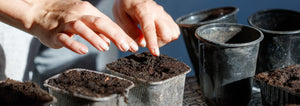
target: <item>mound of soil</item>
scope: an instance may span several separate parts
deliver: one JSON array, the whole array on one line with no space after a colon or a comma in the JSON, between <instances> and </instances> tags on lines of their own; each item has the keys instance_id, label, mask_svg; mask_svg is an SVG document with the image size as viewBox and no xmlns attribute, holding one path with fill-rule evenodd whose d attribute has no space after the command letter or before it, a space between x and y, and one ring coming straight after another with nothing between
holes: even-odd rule
<instances>
[{"instance_id":1,"label":"mound of soil","mask_svg":"<svg viewBox=\"0 0 300 106\"><path fill-rule=\"evenodd\" d=\"M109 96L112 94L120 94L122 95L126 93L126 88L127 88L133 84L129 82L129 81L110 76L103 74L96 73L89 71L79 71L75 69L74 70L61 73L59 77L58 78L50 79L48 83L50 85L61 89L70 92L70 94L76 93L79 94L91 97L102 97Z\"/></svg>"},{"instance_id":2,"label":"mound of soil","mask_svg":"<svg viewBox=\"0 0 300 106\"><path fill-rule=\"evenodd\" d=\"M0 104L3 105L33 105L31 106L38 105L42 105L45 103L47 103L53 101L53 97L46 91L42 89L34 82L27 81L23 82L16 81L8 78L4 81L0 83Z\"/></svg>"},{"instance_id":3,"label":"mound of soil","mask_svg":"<svg viewBox=\"0 0 300 106\"><path fill-rule=\"evenodd\" d=\"M270 85L283 88L290 91L291 93L295 93L300 94L300 65L292 65L282 68L276 69L271 71L259 73L259 74L255 76L256 79L260 81L266 82L269 86Z\"/></svg>"},{"instance_id":4,"label":"mound of soil","mask_svg":"<svg viewBox=\"0 0 300 106\"><path fill-rule=\"evenodd\" d=\"M159 81L164 80L183 73L190 70L190 67L174 58L170 57L166 55L161 55L157 57L152 55L148 52L145 52L141 53L135 54L120 58L114 62L110 63L106 66L109 70L113 70L122 74L136 78L142 79L148 81Z\"/></svg>"}]
</instances>

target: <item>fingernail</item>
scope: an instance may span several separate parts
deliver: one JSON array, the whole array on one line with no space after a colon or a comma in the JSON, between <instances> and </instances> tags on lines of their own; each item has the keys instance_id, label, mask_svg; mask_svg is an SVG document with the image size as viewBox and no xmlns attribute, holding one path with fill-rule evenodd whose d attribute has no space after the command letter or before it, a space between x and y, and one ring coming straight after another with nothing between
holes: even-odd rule
<instances>
[{"instance_id":1,"label":"fingernail","mask_svg":"<svg viewBox=\"0 0 300 106\"><path fill-rule=\"evenodd\" d=\"M99 51L103 52L106 51L107 47L108 49L107 43L99 42L98 47L97 47Z\"/></svg>"},{"instance_id":2,"label":"fingernail","mask_svg":"<svg viewBox=\"0 0 300 106\"><path fill-rule=\"evenodd\" d=\"M128 51L129 47L127 43L122 43L121 46L122 51L125 51L123 52Z\"/></svg>"},{"instance_id":3,"label":"fingernail","mask_svg":"<svg viewBox=\"0 0 300 106\"><path fill-rule=\"evenodd\" d=\"M109 41L107 41L107 44L110 45L112 43Z\"/></svg>"},{"instance_id":4,"label":"fingernail","mask_svg":"<svg viewBox=\"0 0 300 106\"><path fill-rule=\"evenodd\" d=\"M109 50L109 46L107 44L103 45L104 52L105 51Z\"/></svg>"},{"instance_id":5,"label":"fingernail","mask_svg":"<svg viewBox=\"0 0 300 106\"><path fill-rule=\"evenodd\" d=\"M141 43L140 43L142 47L146 47L146 43L145 39L142 39Z\"/></svg>"},{"instance_id":6,"label":"fingernail","mask_svg":"<svg viewBox=\"0 0 300 106\"><path fill-rule=\"evenodd\" d=\"M88 49L82 47L82 48L79 49L81 55L82 54L86 54L88 51Z\"/></svg>"},{"instance_id":7,"label":"fingernail","mask_svg":"<svg viewBox=\"0 0 300 106\"><path fill-rule=\"evenodd\" d=\"M139 50L137 49L139 49L137 45L133 43L131 43L131 48L133 51L131 52L135 52Z\"/></svg>"},{"instance_id":8,"label":"fingernail","mask_svg":"<svg viewBox=\"0 0 300 106\"><path fill-rule=\"evenodd\" d=\"M154 52L155 56L159 56L160 54L159 48L154 48Z\"/></svg>"}]
</instances>

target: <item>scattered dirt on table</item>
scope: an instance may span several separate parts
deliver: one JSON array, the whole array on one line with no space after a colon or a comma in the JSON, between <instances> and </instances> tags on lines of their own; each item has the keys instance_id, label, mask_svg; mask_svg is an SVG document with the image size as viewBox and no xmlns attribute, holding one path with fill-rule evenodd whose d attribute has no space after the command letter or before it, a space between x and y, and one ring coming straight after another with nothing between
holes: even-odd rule
<instances>
[{"instance_id":1,"label":"scattered dirt on table","mask_svg":"<svg viewBox=\"0 0 300 106\"><path fill-rule=\"evenodd\" d=\"M263 81L270 85L280 87L285 88L291 91L291 92L300 94L300 65L291 65L293 66L289 66L282 68L276 69L271 71L259 73L259 74L255 76L256 79L260 81Z\"/></svg>"},{"instance_id":2,"label":"scattered dirt on table","mask_svg":"<svg viewBox=\"0 0 300 106\"><path fill-rule=\"evenodd\" d=\"M124 57L123 57L114 62L107 64L107 68L118 72L135 78L139 78L148 81L159 81L164 80L183 73L190 70L190 67L183 63L173 58L166 55L161 55L158 57L152 55L148 52L144 52L142 53L135 54Z\"/></svg>"},{"instance_id":3,"label":"scattered dirt on table","mask_svg":"<svg viewBox=\"0 0 300 106\"><path fill-rule=\"evenodd\" d=\"M48 92L42 89L34 82L27 81L23 82L16 81L8 78L4 81L0 83L0 106L1 104L4 105L29 105L33 106L38 105L42 105L45 103L51 102L53 99Z\"/></svg>"},{"instance_id":4,"label":"scattered dirt on table","mask_svg":"<svg viewBox=\"0 0 300 106\"><path fill-rule=\"evenodd\" d=\"M94 97L102 97L109 96L112 94L121 94L121 95L125 94L127 88L133 84L129 82L129 81L109 76L104 74L100 74L88 71L78 71L74 69L73 71L67 72L61 73L61 74L58 78L52 79L49 80L48 84L55 87L65 90L71 93L76 93L87 96Z\"/></svg>"}]
</instances>

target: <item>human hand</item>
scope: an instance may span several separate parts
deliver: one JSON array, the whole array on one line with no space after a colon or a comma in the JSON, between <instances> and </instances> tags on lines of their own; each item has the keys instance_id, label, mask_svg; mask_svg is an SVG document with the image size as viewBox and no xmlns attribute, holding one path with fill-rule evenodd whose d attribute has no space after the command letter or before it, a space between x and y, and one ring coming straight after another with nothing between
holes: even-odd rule
<instances>
[{"instance_id":1,"label":"human hand","mask_svg":"<svg viewBox=\"0 0 300 106\"><path fill-rule=\"evenodd\" d=\"M108 17L102 13L88 2L84 1L76 0L47 0L39 1L41 0L36 0L38 3L34 5L33 13L35 17L32 25L28 27L30 33L34 35L45 45L52 48L58 48L65 47L77 53L82 54L87 54L88 49L85 45L72 39L75 34L80 36L86 40L90 43L97 49L100 51L105 51L109 49L110 40L122 51L124 52L128 50L132 52L138 51L138 46L135 41L128 36L121 28Z\"/></svg>"},{"instance_id":2,"label":"human hand","mask_svg":"<svg viewBox=\"0 0 300 106\"><path fill-rule=\"evenodd\" d=\"M166 13L162 6L158 5L155 1L151 0L116 0L113 7L113 11L115 19L115 20L125 31L132 38L141 46L144 47L146 46L153 55L157 56L160 54L159 51L159 47L163 46L168 43L178 38L180 33L179 28L172 18L168 13ZM140 25L140 30L138 26L138 25Z\"/></svg>"}]
</instances>

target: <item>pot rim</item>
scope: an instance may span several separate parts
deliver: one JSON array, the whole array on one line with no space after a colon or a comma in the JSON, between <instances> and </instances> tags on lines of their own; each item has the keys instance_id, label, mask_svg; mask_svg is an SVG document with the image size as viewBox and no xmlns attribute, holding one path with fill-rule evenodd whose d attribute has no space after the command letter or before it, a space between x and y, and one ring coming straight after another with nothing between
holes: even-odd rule
<instances>
[{"instance_id":1,"label":"pot rim","mask_svg":"<svg viewBox=\"0 0 300 106\"><path fill-rule=\"evenodd\" d=\"M213 24L209 24L198 27L195 32L195 36L200 40L209 44L215 45L223 47L232 48L237 47L241 47L253 45L258 44L264 39L264 36L262 32L258 29L257 28L245 25L236 23L211 23ZM209 40L205 38L199 36L198 33L199 32L206 28L212 28L216 26L226 27L231 26L246 27L252 29L256 31L260 34L260 37L255 40L249 42L236 44L226 43L221 43Z\"/></svg>"},{"instance_id":2,"label":"pot rim","mask_svg":"<svg viewBox=\"0 0 300 106\"><path fill-rule=\"evenodd\" d=\"M206 24L218 21L219 20L221 20L230 16L237 14L237 13L239 10L239 8L232 6L226 6L224 7L220 7L208 9L202 10L196 12L192 12L182 16L178 18L177 18L175 22L180 26L185 26L189 27L193 26L197 26ZM203 13L209 13L217 10L221 10L219 9L233 9L233 11L229 12L229 13L215 19L210 20L201 22L199 22L192 24L188 24L182 23L182 21L192 16L196 16Z\"/></svg>"},{"instance_id":3,"label":"pot rim","mask_svg":"<svg viewBox=\"0 0 300 106\"><path fill-rule=\"evenodd\" d=\"M265 13L274 11L277 12L275 11L280 12L284 12L282 11L287 12L297 14L300 16L300 12L294 11L295 10L283 9L264 9L266 10L261 10L257 12L254 13L248 17L248 20L247 20L250 25L256 28L257 28L262 31L266 33L275 34L283 34L281 35L288 34L293 34L300 33L300 27L298 30L282 31L270 30L262 28L258 26L253 23L253 18L258 15L260 14L264 14Z\"/></svg>"},{"instance_id":4,"label":"pot rim","mask_svg":"<svg viewBox=\"0 0 300 106\"><path fill-rule=\"evenodd\" d=\"M159 85L164 84L179 77L179 76L183 76L184 74L184 76L191 71L191 68L188 68L190 69L178 75L171 77L170 78L159 81L149 81L142 79L138 78L134 78L134 77L123 74L111 69L108 67L106 67L107 70L111 72L119 75L120 76L133 81L136 82L138 82L151 85ZM186 63L185 65L187 66Z\"/></svg>"},{"instance_id":5,"label":"pot rim","mask_svg":"<svg viewBox=\"0 0 300 106\"><path fill-rule=\"evenodd\" d=\"M71 93L63 89L61 89L59 88L48 84L50 79L54 79L59 77L62 74L60 73L58 74L57 74L51 77L44 81L44 86L49 88L54 91L60 93L68 94L69 95L73 95L74 97L78 97L80 98L89 100L94 101L100 102L101 101L108 101L118 96L117 94L112 94L107 96L99 97L93 97L80 94L76 93ZM75 68L73 69L69 69L64 72L70 72L74 70L79 71L86 71L98 74L102 74L106 75L110 77L113 77L127 81L131 83L131 85L125 89L127 92L132 88L135 86L133 82L129 80L116 76L112 75L97 71L90 70L86 69L79 68Z\"/></svg>"}]
</instances>

